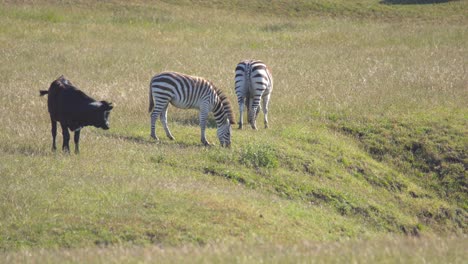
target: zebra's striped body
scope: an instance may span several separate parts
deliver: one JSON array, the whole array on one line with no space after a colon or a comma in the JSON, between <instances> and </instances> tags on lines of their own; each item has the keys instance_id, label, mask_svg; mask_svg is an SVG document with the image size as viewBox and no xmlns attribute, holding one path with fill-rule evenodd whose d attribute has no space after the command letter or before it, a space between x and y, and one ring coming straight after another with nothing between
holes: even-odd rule
<instances>
[{"instance_id":1,"label":"zebra's striped body","mask_svg":"<svg viewBox=\"0 0 468 264\"><path fill-rule=\"evenodd\" d=\"M168 104L170 103L176 107L186 109L190 109L194 108L200 110L199 114L201 131L201 142L206 145L210 144L207 140L205 134L206 124L209 112L212 111L217 125L217 135L222 146L229 146L231 142L231 124L235 124L235 121L230 103L227 97L218 88L214 87L212 83L202 78L174 72L164 72L153 77L150 82L149 101L149 112L151 112L151 137L158 139L155 132L156 121L159 116L164 127L166 134L170 139L174 139L167 125L167 114Z\"/></svg>"},{"instance_id":2,"label":"zebra's striped body","mask_svg":"<svg viewBox=\"0 0 468 264\"><path fill-rule=\"evenodd\" d=\"M273 87L273 81L270 70L268 68L262 61L256 60L245 60L240 62L239 62L235 70L235 89L238 100L240 113L239 124L240 130L243 126L243 117L244 105L247 105L248 121L253 129L257 129L256 122L257 115L262 107L259 105L261 100L263 105L264 120L265 128L268 128L268 105Z\"/></svg>"}]
</instances>

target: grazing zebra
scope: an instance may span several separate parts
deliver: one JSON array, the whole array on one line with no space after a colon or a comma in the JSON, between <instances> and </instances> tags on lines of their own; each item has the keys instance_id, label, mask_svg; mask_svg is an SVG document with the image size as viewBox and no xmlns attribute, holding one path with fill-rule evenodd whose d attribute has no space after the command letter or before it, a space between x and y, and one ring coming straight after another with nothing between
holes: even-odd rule
<instances>
[{"instance_id":1,"label":"grazing zebra","mask_svg":"<svg viewBox=\"0 0 468 264\"><path fill-rule=\"evenodd\" d=\"M153 77L150 82L149 99L149 111L151 114L151 137L158 140L155 131L156 120L159 116L164 127L167 137L173 140L174 138L167 125L167 116L168 104L170 103L176 107L184 109L199 109L199 119L201 130L201 142L205 145L210 145L206 138L205 129L209 112L212 111L217 125L217 135L222 146L228 147L231 143L231 124L235 124L235 120L230 102L223 92L217 88L210 82L200 77L191 76L175 72L164 72Z\"/></svg>"},{"instance_id":2,"label":"grazing zebra","mask_svg":"<svg viewBox=\"0 0 468 264\"><path fill-rule=\"evenodd\" d=\"M239 62L235 70L235 89L238 100L240 113L239 124L239 129L242 129L243 125L243 119L244 103L247 107L248 117L248 121L253 129L257 129L256 120L258 114L261 108L260 103L262 98L265 128L268 128L268 105L271 93L273 89L273 81L270 70L268 68L262 61L256 60L245 60L240 62Z\"/></svg>"}]
</instances>

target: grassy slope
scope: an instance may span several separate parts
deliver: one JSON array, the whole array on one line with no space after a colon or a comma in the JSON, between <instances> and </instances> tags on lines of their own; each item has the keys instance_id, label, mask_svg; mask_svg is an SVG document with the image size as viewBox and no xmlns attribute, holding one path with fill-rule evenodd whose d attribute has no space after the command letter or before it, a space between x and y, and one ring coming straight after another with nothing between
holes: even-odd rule
<instances>
[{"instance_id":1,"label":"grassy slope","mask_svg":"<svg viewBox=\"0 0 468 264\"><path fill-rule=\"evenodd\" d=\"M232 8L231 1L216 1L217 9L202 7L194 1L160 3L149 5L143 1L130 4L91 4L84 1L74 5L1 5L0 47L4 62L0 66L1 111L0 142L0 176L0 248L9 251L23 248L80 247L126 243L171 246L237 243L243 241L253 244L273 242L280 245L291 245L303 240L330 241L346 238L373 238L388 234L433 235L466 234L467 200L467 118L466 64L467 46L463 12L467 4L462 1L437 5L409 6L380 5L373 1L357 1L353 4L330 1L317 1L317 5L303 3L294 16L286 0L267 8L267 16L249 17L260 1L250 1L235 14L224 10ZM228 93L232 102L236 101L232 88L233 70L239 59L253 57L265 60L273 70L275 85L271 108L272 129L235 131L233 149L205 148L200 146L195 112L170 109L170 125L177 140L154 143L148 138L147 84L152 75L163 70L175 70L210 78ZM45 89L53 79L63 73L94 97L111 100L117 105L112 115L112 129L107 132L87 128L83 134L81 156L51 154L46 99L36 97L38 89ZM334 19L310 16L311 12L339 17ZM215 143L215 129L209 129L208 136Z\"/></svg>"}]
</instances>

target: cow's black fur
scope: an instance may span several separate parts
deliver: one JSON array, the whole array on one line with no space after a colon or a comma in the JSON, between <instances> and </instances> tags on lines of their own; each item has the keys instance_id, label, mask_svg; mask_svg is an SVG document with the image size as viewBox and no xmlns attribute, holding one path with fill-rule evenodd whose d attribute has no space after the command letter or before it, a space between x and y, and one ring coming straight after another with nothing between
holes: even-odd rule
<instances>
[{"instance_id":1,"label":"cow's black fur","mask_svg":"<svg viewBox=\"0 0 468 264\"><path fill-rule=\"evenodd\" d=\"M40 96L48 94L48 109L52 124L53 150L56 150L56 144L57 122L60 122L62 128L63 142L63 150L69 153L69 144L70 134L68 130L74 131L75 152L79 153L79 140L81 127L92 126L105 129L109 129L109 124L108 120L110 112L113 107L112 104L105 101L97 101L88 96L83 92L75 87L72 83L63 76L62 76L51 83L49 90L40 90Z\"/></svg>"}]
</instances>

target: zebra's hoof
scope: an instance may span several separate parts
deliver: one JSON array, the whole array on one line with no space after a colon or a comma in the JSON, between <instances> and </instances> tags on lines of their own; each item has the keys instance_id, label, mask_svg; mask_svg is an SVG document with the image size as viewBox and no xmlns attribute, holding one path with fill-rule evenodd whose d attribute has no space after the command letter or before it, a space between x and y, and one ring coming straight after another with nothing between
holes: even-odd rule
<instances>
[{"instance_id":1,"label":"zebra's hoof","mask_svg":"<svg viewBox=\"0 0 468 264\"><path fill-rule=\"evenodd\" d=\"M159 138L157 136L153 135L151 135L151 138L157 141L159 141Z\"/></svg>"},{"instance_id":2,"label":"zebra's hoof","mask_svg":"<svg viewBox=\"0 0 468 264\"><path fill-rule=\"evenodd\" d=\"M168 136L168 137L170 140L174 140L176 139L172 136Z\"/></svg>"}]
</instances>

